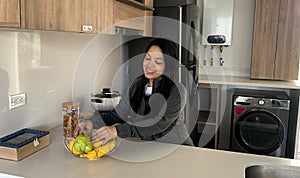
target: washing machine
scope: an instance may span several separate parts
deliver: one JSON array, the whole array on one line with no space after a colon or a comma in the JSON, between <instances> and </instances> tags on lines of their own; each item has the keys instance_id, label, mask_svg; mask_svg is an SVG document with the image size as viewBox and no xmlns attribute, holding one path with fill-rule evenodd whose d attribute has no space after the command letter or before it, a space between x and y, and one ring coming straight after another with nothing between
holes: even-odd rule
<instances>
[{"instance_id":1,"label":"washing machine","mask_svg":"<svg viewBox=\"0 0 300 178\"><path fill-rule=\"evenodd\" d=\"M290 100L285 92L277 91L253 90L240 89L234 91L233 95L232 120L231 131L230 150L232 151L281 157L285 157L287 138L287 132L289 120Z\"/></svg>"}]
</instances>

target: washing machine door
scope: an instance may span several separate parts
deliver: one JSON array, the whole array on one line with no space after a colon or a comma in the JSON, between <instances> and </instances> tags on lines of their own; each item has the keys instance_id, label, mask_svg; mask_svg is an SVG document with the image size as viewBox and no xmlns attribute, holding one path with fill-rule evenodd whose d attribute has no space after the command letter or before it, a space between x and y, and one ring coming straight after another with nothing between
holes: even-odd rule
<instances>
[{"instance_id":1,"label":"washing machine door","mask_svg":"<svg viewBox=\"0 0 300 178\"><path fill-rule=\"evenodd\" d=\"M235 124L235 135L238 142L247 152L257 154L268 154L273 152L278 149L281 145L283 141L284 137L284 128L283 124L279 118L274 114L266 110L252 109L254 110L250 110L239 117Z\"/></svg>"}]
</instances>

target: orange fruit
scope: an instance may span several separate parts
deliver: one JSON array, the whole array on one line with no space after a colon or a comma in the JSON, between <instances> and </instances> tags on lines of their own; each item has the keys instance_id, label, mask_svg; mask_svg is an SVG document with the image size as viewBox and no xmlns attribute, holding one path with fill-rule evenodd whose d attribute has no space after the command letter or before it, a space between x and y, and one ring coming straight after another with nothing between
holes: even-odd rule
<instances>
[{"instance_id":1,"label":"orange fruit","mask_svg":"<svg viewBox=\"0 0 300 178\"><path fill-rule=\"evenodd\" d=\"M93 151L90 151L85 154L84 153L84 157L89 159L93 159L97 158L97 152L95 150L91 150Z\"/></svg>"}]
</instances>

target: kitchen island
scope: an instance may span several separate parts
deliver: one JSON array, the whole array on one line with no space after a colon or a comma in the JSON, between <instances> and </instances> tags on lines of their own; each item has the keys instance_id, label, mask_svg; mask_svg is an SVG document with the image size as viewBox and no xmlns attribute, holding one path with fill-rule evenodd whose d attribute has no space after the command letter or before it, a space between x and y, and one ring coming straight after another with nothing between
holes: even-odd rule
<instances>
[{"instance_id":1,"label":"kitchen island","mask_svg":"<svg viewBox=\"0 0 300 178\"><path fill-rule=\"evenodd\" d=\"M103 157L97 160L83 160L72 155L65 149L63 145L62 126L58 126L50 130L50 145L43 149L18 162L0 159L0 173L8 174L30 178L40 177L47 178L59 177L86 178L98 177L105 178L130 178L134 177L147 178L192 178L196 177L211 178L243 178L245 167L258 164L285 165L291 165L300 167L300 160L286 159L266 156L262 156L239 153L201 148L157 143L148 143L127 141L121 140L119 146L111 155Z\"/></svg>"}]
</instances>

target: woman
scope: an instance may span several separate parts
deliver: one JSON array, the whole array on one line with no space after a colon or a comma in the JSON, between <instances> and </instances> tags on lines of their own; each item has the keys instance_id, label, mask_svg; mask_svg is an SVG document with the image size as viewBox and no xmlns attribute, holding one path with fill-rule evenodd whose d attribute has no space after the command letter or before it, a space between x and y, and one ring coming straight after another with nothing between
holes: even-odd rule
<instances>
[{"instance_id":1,"label":"woman","mask_svg":"<svg viewBox=\"0 0 300 178\"><path fill-rule=\"evenodd\" d=\"M188 132L184 123L183 115L183 111L186 101L186 91L184 87L175 80L178 69L178 62L177 47L174 43L164 39L158 38L150 43L146 50L146 54L143 63L143 72L144 74L135 79L127 92L122 98L112 113L112 118L103 120L97 114L81 123L77 127L74 134L76 136L86 130L90 135L92 142L102 140L103 144L114 138L119 137L123 138L130 137L136 137L150 141L154 140L162 142L172 143L176 144L193 145L193 143L189 136ZM92 129L98 129L92 133Z\"/></svg>"}]
</instances>

